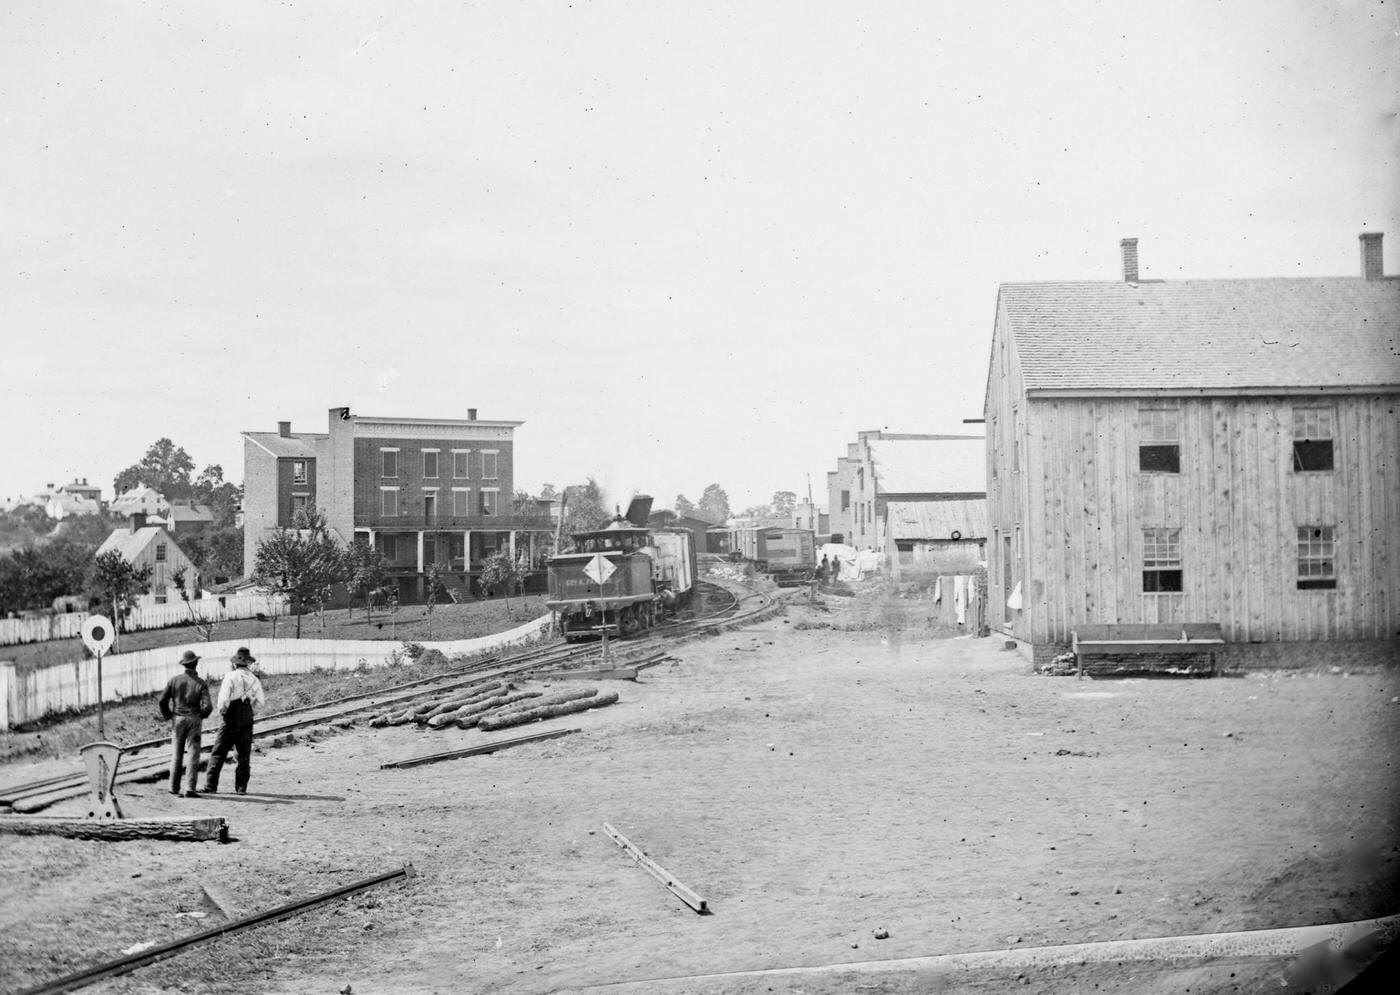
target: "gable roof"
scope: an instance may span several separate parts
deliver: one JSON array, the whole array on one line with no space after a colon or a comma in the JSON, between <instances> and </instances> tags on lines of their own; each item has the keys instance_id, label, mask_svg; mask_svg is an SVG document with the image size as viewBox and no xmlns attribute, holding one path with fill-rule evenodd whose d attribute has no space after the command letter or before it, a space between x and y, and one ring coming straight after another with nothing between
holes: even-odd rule
<instances>
[{"instance_id":1,"label":"gable roof","mask_svg":"<svg viewBox=\"0 0 1400 995\"><path fill-rule=\"evenodd\" d=\"M293 433L289 436L283 436L278 432L272 432L242 432L243 437L252 442L274 457L283 458L313 458L317 455L315 445L316 441L330 439L327 433Z\"/></svg>"},{"instance_id":2,"label":"gable roof","mask_svg":"<svg viewBox=\"0 0 1400 995\"><path fill-rule=\"evenodd\" d=\"M1400 278L1275 278L1152 282L1003 283L998 296L1019 357L1026 392L1072 390L1229 390L1372 388L1400 389Z\"/></svg>"},{"instance_id":3,"label":"gable roof","mask_svg":"<svg viewBox=\"0 0 1400 995\"><path fill-rule=\"evenodd\" d=\"M947 493L986 493L986 442L983 437L903 438L870 438L868 445L880 494Z\"/></svg>"},{"instance_id":4,"label":"gable roof","mask_svg":"<svg viewBox=\"0 0 1400 995\"><path fill-rule=\"evenodd\" d=\"M953 531L959 532L961 540L987 538L987 503L985 499L949 499L911 502L890 502L885 510L889 539L951 540Z\"/></svg>"},{"instance_id":5,"label":"gable roof","mask_svg":"<svg viewBox=\"0 0 1400 995\"><path fill-rule=\"evenodd\" d=\"M111 504L111 510L118 513L129 507L139 507L144 506L148 503L157 508L168 507L168 503L160 493L152 487L143 483L117 496Z\"/></svg>"},{"instance_id":6,"label":"gable roof","mask_svg":"<svg viewBox=\"0 0 1400 995\"><path fill-rule=\"evenodd\" d=\"M99 556L113 550L118 551L127 562L134 562L148 544L158 536L163 536L174 548L179 549L173 538L163 527L149 525L133 531L127 528L119 528L113 531L99 547L94 555Z\"/></svg>"}]
</instances>

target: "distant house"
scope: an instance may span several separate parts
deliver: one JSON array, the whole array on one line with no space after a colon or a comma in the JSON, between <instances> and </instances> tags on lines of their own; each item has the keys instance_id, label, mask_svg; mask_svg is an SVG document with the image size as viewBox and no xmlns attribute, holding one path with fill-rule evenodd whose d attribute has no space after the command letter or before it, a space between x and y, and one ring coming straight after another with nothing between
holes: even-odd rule
<instances>
[{"instance_id":1,"label":"distant house","mask_svg":"<svg viewBox=\"0 0 1400 995\"><path fill-rule=\"evenodd\" d=\"M87 478L82 478L81 480L75 479L72 483L64 485L61 489L62 493L95 502L100 506L102 502L100 486L89 484Z\"/></svg>"},{"instance_id":2,"label":"distant house","mask_svg":"<svg viewBox=\"0 0 1400 995\"><path fill-rule=\"evenodd\" d=\"M829 537L830 532L829 515L812 502L804 499L795 503L792 516L791 527L812 530L816 535L819 542Z\"/></svg>"},{"instance_id":3,"label":"distant house","mask_svg":"<svg viewBox=\"0 0 1400 995\"><path fill-rule=\"evenodd\" d=\"M112 502L109 510L116 515L124 517L135 515L144 515L149 518L164 515L169 509L170 505L158 491L142 482L137 486L120 495Z\"/></svg>"},{"instance_id":4,"label":"distant house","mask_svg":"<svg viewBox=\"0 0 1400 995\"><path fill-rule=\"evenodd\" d=\"M1400 652L1400 333L1400 278L1383 276L1380 233L1364 233L1360 277L1173 280L1140 280L1136 239L1122 240L1122 280L1003 284L999 289L986 396L988 500L993 552L988 561L990 626L1032 646L1037 662L1064 648L1080 624L1218 622L1237 659L1259 658L1273 664L1396 660Z\"/></svg>"},{"instance_id":5,"label":"distant house","mask_svg":"<svg viewBox=\"0 0 1400 995\"><path fill-rule=\"evenodd\" d=\"M67 493L60 492L51 497L45 506L45 512L49 517L59 521L77 516L98 514L101 510L101 506L98 501Z\"/></svg>"},{"instance_id":6,"label":"distant house","mask_svg":"<svg viewBox=\"0 0 1400 995\"><path fill-rule=\"evenodd\" d=\"M149 589L137 598L137 606L145 607L179 600L178 588L175 584L174 574L181 569L185 570L186 591L193 597L199 589L199 576L197 570L164 525L148 525L143 515L133 515L129 527L115 529L97 550L95 557L114 550L135 567L151 566Z\"/></svg>"},{"instance_id":7,"label":"distant house","mask_svg":"<svg viewBox=\"0 0 1400 995\"><path fill-rule=\"evenodd\" d=\"M214 515L212 509L207 506L189 502L174 501L169 503L169 510L161 517L176 536L202 533L212 526Z\"/></svg>"},{"instance_id":8,"label":"distant house","mask_svg":"<svg viewBox=\"0 0 1400 995\"><path fill-rule=\"evenodd\" d=\"M885 513L885 528L889 561L895 573L902 567L938 563L942 554L954 554L960 560L983 560L988 535L986 499L968 499L954 498L917 501L888 501Z\"/></svg>"},{"instance_id":9,"label":"distant house","mask_svg":"<svg viewBox=\"0 0 1400 995\"><path fill-rule=\"evenodd\" d=\"M869 430L859 432L856 442L848 444L846 455L838 460L836 470L828 473L829 526L833 541L838 534L846 544L894 557L902 549L891 539L888 510L891 503L901 504L908 522L908 505L932 502L985 502L986 493L985 442L983 436L897 433ZM986 540L985 514L964 514L966 507L938 514L914 515L914 532L937 526L938 533L930 535L903 535L903 552L912 554L916 546L939 542L974 542Z\"/></svg>"}]
</instances>

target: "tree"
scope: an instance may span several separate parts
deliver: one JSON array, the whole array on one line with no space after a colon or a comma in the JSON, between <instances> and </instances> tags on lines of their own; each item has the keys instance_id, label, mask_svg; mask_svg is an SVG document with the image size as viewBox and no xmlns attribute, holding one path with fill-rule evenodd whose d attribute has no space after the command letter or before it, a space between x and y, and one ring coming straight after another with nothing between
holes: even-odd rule
<instances>
[{"instance_id":1,"label":"tree","mask_svg":"<svg viewBox=\"0 0 1400 995\"><path fill-rule=\"evenodd\" d=\"M208 506L213 514L212 527L216 529L234 528L237 514L243 495L243 487L224 481L222 467L216 464L205 467L193 484L190 496L196 502Z\"/></svg>"},{"instance_id":2,"label":"tree","mask_svg":"<svg viewBox=\"0 0 1400 995\"><path fill-rule=\"evenodd\" d=\"M111 550L95 558L89 578L90 588L107 604L111 606L113 624L119 634L122 630L122 620L134 604L137 595L148 589L152 570L150 563L137 568L116 550Z\"/></svg>"},{"instance_id":3,"label":"tree","mask_svg":"<svg viewBox=\"0 0 1400 995\"><path fill-rule=\"evenodd\" d=\"M789 491L776 491L770 504L772 517L791 519L794 513L796 502L796 493Z\"/></svg>"},{"instance_id":4,"label":"tree","mask_svg":"<svg viewBox=\"0 0 1400 995\"><path fill-rule=\"evenodd\" d=\"M425 613L427 621L427 633L430 639L432 635L432 622L435 609L441 598L446 596L446 588L442 581L443 567L438 561L433 561L427 565L425 573L426 594L425 601Z\"/></svg>"},{"instance_id":5,"label":"tree","mask_svg":"<svg viewBox=\"0 0 1400 995\"><path fill-rule=\"evenodd\" d=\"M372 600L385 582L386 572L382 554L361 536L354 540L343 554L342 573L352 596L358 596L364 599L367 623L372 622Z\"/></svg>"},{"instance_id":6,"label":"tree","mask_svg":"<svg viewBox=\"0 0 1400 995\"><path fill-rule=\"evenodd\" d=\"M730 508L727 494L719 484L713 483L706 487L696 508L697 516L710 521L721 524L727 521L730 516Z\"/></svg>"},{"instance_id":7,"label":"tree","mask_svg":"<svg viewBox=\"0 0 1400 995\"><path fill-rule=\"evenodd\" d=\"M197 611L186 585L186 568L182 566L176 570L171 575L181 600L185 605L191 619L191 623L206 641L211 641L216 625L214 620Z\"/></svg>"},{"instance_id":8,"label":"tree","mask_svg":"<svg viewBox=\"0 0 1400 995\"><path fill-rule=\"evenodd\" d=\"M678 494L674 504L676 514L681 517L693 517L698 513L695 504L688 499L684 494Z\"/></svg>"},{"instance_id":9,"label":"tree","mask_svg":"<svg viewBox=\"0 0 1400 995\"><path fill-rule=\"evenodd\" d=\"M565 487L562 529L565 537L564 550L572 548L571 536L576 533L594 531L602 528L612 519L606 509L605 498L597 481L590 476L585 484Z\"/></svg>"},{"instance_id":10,"label":"tree","mask_svg":"<svg viewBox=\"0 0 1400 995\"><path fill-rule=\"evenodd\" d=\"M286 597L290 611L297 615L297 639L301 634L301 615L307 607L323 604L325 590L343 578L344 558L341 549L327 530L325 516L320 510L305 508L296 513L293 529L280 528L258 543L252 575L253 581L265 592Z\"/></svg>"},{"instance_id":11,"label":"tree","mask_svg":"<svg viewBox=\"0 0 1400 995\"><path fill-rule=\"evenodd\" d=\"M140 462L120 472L114 480L114 490L118 496L143 483L158 491L168 500L190 498L194 489L191 478L194 468L193 461L184 449L175 445L169 438L161 438L151 445Z\"/></svg>"},{"instance_id":12,"label":"tree","mask_svg":"<svg viewBox=\"0 0 1400 995\"><path fill-rule=\"evenodd\" d=\"M511 615L509 599L511 588L521 586L530 569L523 557L519 558L512 557L509 549L503 547L486 560L481 578L483 584L493 589L500 585L503 589L507 615Z\"/></svg>"}]
</instances>

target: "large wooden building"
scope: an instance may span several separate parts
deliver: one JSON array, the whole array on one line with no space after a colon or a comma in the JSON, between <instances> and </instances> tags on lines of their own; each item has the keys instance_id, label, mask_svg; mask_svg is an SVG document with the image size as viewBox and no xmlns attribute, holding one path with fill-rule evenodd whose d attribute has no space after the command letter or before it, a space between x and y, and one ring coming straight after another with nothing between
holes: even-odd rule
<instances>
[{"instance_id":1,"label":"large wooden building","mask_svg":"<svg viewBox=\"0 0 1400 995\"><path fill-rule=\"evenodd\" d=\"M1380 234L1363 233L1361 277L1151 281L1138 278L1136 239L1123 240L1123 281L1002 285L999 292L986 399L989 548L989 621L992 627L1032 646L1037 662L1065 647L1077 625L1100 623L1215 622L1221 624L1235 662L1279 665L1400 659L1400 279L1382 275Z\"/></svg>"}]
</instances>

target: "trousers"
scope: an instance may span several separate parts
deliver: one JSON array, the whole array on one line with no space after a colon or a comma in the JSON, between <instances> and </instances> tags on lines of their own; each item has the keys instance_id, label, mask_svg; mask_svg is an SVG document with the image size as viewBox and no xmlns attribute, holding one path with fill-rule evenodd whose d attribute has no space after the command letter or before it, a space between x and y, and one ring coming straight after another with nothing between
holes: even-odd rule
<instances>
[{"instance_id":1,"label":"trousers","mask_svg":"<svg viewBox=\"0 0 1400 995\"><path fill-rule=\"evenodd\" d=\"M209 762L206 784L206 791L217 791L221 771L232 748L236 753L235 790L241 792L246 791L250 777L250 764L254 718L251 704L244 700L231 701L223 718L223 725L216 737Z\"/></svg>"},{"instance_id":2,"label":"trousers","mask_svg":"<svg viewBox=\"0 0 1400 995\"><path fill-rule=\"evenodd\" d=\"M171 792L178 793L181 789L182 776L187 778L186 791L196 791L201 748L203 719L198 716L175 715L172 726L172 763L169 783Z\"/></svg>"}]
</instances>

